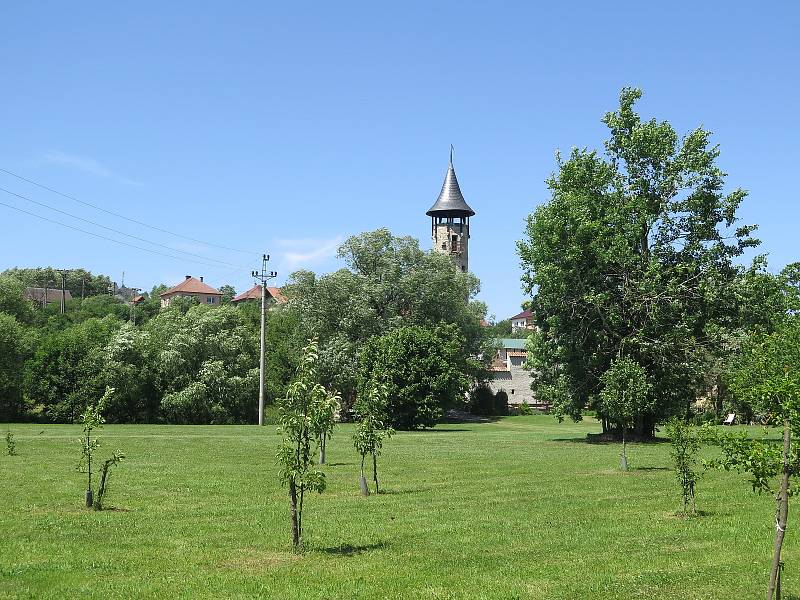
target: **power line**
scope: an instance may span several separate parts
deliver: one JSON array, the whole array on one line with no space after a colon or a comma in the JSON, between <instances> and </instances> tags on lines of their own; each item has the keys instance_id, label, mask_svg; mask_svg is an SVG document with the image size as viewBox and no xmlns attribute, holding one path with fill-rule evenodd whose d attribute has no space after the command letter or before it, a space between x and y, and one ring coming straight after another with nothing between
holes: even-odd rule
<instances>
[{"instance_id":1,"label":"power line","mask_svg":"<svg viewBox=\"0 0 800 600\"><path fill-rule=\"evenodd\" d=\"M140 246L105 236L53 219L40 215L0 201L0 205L54 224L60 225L91 236L101 239L147 252L185 262L191 262L218 269L224 269L221 265L212 264L188 258L173 255ZM236 267L237 271L240 268Z\"/></svg>"},{"instance_id":2,"label":"power line","mask_svg":"<svg viewBox=\"0 0 800 600\"><path fill-rule=\"evenodd\" d=\"M59 191L55 189L2 168L0 168L0 172L5 173L26 182L46 190L84 205L114 216L145 227L170 235L205 245L250 255L258 254L256 252L238 249L190 237L143 222L80 199L76 197Z\"/></svg>"},{"instance_id":3,"label":"power line","mask_svg":"<svg viewBox=\"0 0 800 600\"><path fill-rule=\"evenodd\" d=\"M139 241L161 247L172 252L177 252L205 260L218 263L222 265L244 269L243 267L217 259L208 257L191 252L175 248L127 233L122 231L76 215L53 206L0 187L0 191L4 192L11 195L78 220Z\"/></svg>"}]
</instances>

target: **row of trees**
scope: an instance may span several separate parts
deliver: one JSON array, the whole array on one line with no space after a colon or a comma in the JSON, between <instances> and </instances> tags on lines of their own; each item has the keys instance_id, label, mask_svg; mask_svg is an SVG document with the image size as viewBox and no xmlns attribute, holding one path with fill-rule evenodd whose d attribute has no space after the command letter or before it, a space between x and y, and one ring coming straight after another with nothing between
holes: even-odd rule
<instances>
[{"instance_id":1,"label":"row of trees","mask_svg":"<svg viewBox=\"0 0 800 600\"><path fill-rule=\"evenodd\" d=\"M147 301L137 306L134 325L131 306L104 293L70 301L63 316L55 305L37 309L23 298L24 281L16 271L0 275L0 420L32 418L60 422L76 422L90 399L100 397L107 386L117 390L104 409L109 422L246 423L256 419L260 314L257 302L203 307L190 298L179 298L167 309L159 309L158 296L163 286L154 289ZM380 378L386 382L392 426L402 428L431 427L449 406L462 402L469 387L485 379L491 345L488 332L480 326L486 306L469 300L479 289L475 277L456 270L447 257L422 251L415 239L394 237L385 229L348 238L339 251L348 267L320 277L306 271L294 273L284 291L290 302L270 309L267 326L267 403L283 397L301 361L300 350L309 338L318 338L318 382L342 396L342 416L348 418L365 381Z\"/></svg>"}]
</instances>

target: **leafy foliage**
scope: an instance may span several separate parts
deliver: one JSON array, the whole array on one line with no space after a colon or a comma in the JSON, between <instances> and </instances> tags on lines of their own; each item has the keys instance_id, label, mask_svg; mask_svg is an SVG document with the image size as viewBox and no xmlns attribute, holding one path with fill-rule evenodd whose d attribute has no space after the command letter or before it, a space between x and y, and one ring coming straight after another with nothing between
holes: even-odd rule
<instances>
[{"instance_id":1,"label":"leafy foliage","mask_svg":"<svg viewBox=\"0 0 800 600\"><path fill-rule=\"evenodd\" d=\"M302 352L302 358L296 377L279 406L279 430L283 438L277 456L280 467L280 481L290 489L293 546L295 550L302 550L302 524L305 495L307 491L323 492L325 488L325 474L316 468L314 457L323 434L330 431L339 402L339 396L328 392L318 381L317 367L319 356L317 341L312 338Z\"/></svg>"},{"instance_id":2,"label":"leafy foliage","mask_svg":"<svg viewBox=\"0 0 800 600\"><path fill-rule=\"evenodd\" d=\"M77 467L79 471L87 473L88 477L86 496L86 507L93 507L93 494L92 479L93 471L92 460L100 444L99 439L92 436L92 432L100 428L105 421L103 412L109 399L114 393L113 388L108 388L97 403L90 403L85 409L81 417L83 428L83 436L80 441L81 445L81 455Z\"/></svg>"},{"instance_id":3,"label":"leafy foliage","mask_svg":"<svg viewBox=\"0 0 800 600\"><path fill-rule=\"evenodd\" d=\"M229 304L236 295L236 291L234 287L230 285L223 285L218 288L222 295L220 302L223 304Z\"/></svg>"},{"instance_id":4,"label":"leafy foliage","mask_svg":"<svg viewBox=\"0 0 800 600\"><path fill-rule=\"evenodd\" d=\"M368 392L372 381L385 382L388 394L387 417L390 426L399 429L414 429L433 426L442 415L444 410L462 400L469 384L466 374L469 369L464 363L466 359L460 350L464 340L457 327L452 324L441 324L432 329L419 326L400 327L382 336L372 338L365 345L361 354L359 394Z\"/></svg>"},{"instance_id":5,"label":"leafy foliage","mask_svg":"<svg viewBox=\"0 0 800 600\"><path fill-rule=\"evenodd\" d=\"M777 492L777 486L775 478L780 474L782 464L781 447L768 440L749 437L746 431L732 432L722 432L708 424L704 424L703 435L704 439L717 446L722 450L722 456L705 462L710 467L745 473L754 492ZM795 456L791 461L796 465L800 465Z\"/></svg>"},{"instance_id":6,"label":"leafy foliage","mask_svg":"<svg viewBox=\"0 0 800 600\"><path fill-rule=\"evenodd\" d=\"M349 267L320 277L305 270L292 274L290 284L284 288L290 299L290 310L298 312L300 325L308 336L317 335L320 341L320 373L325 384L338 390L345 400L345 409L352 405L359 382L352 375L359 360L358 355L369 339L384 335L397 328L411 325L432 328L443 322L453 324L462 336L459 364L465 369L464 375L474 381L485 380L491 338L481 324L487 309L482 303L470 301L479 291L479 283L475 276L456 269L449 257L438 253L421 251L417 240L410 237L395 237L385 228L348 238L339 249L339 255Z\"/></svg>"},{"instance_id":7,"label":"leafy foliage","mask_svg":"<svg viewBox=\"0 0 800 600\"><path fill-rule=\"evenodd\" d=\"M796 313L786 317L774 332L755 335L745 343L731 381L732 391L763 413L770 422L783 425L783 446L780 448L738 435L717 435L715 441L723 449L723 457L717 464L722 467L747 472L754 490L763 491L769 490L776 474L781 476L776 496L776 531L773 558L767 597L773 598L778 585L782 546L787 526L789 499L792 492L791 477L800 469L800 457L794 441L800 434L800 315Z\"/></svg>"},{"instance_id":8,"label":"leafy foliage","mask_svg":"<svg viewBox=\"0 0 800 600\"><path fill-rule=\"evenodd\" d=\"M0 313L4 313L12 316L21 323L29 323L33 321L34 314L32 304L23 297L24 284L19 278L3 273L0 276Z\"/></svg>"},{"instance_id":9,"label":"leafy foliage","mask_svg":"<svg viewBox=\"0 0 800 600\"><path fill-rule=\"evenodd\" d=\"M376 493L379 493L379 487L377 471L377 458L381 452L384 439L391 437L394 431L386 422L387 416L386 412L387 408L388 393L385 385L370 381L367 385L364 393L360 394L355 409L358 420L353 437L354 446L361 457L361 477L364 478L364 465L366 456L371 455L373 464L373 477Z\"/></svg>"},{"instance_id":10,"label":"leafy foliage","mask_svg":"<svg viewBox=\"0 0 800 600\"><path fill-rule=\"evenodd\" d=\"M110 277L103 275L94 275L85 269L71 269L66 275L66 288L74 298L87 297L96 295L107 294L111 285ZM17 279L25 286L34 287L61 287L61 274L52 267L38 267L36 268L14 268L5 270L2 275L8 275Z\"/></svg>"},{"instance_id":11,"label":"leafy foliage","mask_svg":"<svg viewBox=\"0 0 800 600\"><path fill-rule=\"evenodd\" d=\"M647 373L635 360L625 357L615 359L601 378L602 389L600 393L601 408L611 421L618 424L622 435L622 448L621 463L623 471L628 469L626 450L626 431L633 427L640 415L645 414L652 408L653 400L650 391L652 387L647 380Z\"/></svg>"},{"instance_id":12,"label":"leafy foliage","mask_svg":"<svg viewBox=\"0 0 800 600\"><path fill-rule=\"evenodd\" d=\"M496 395L487 385L479 385L470 392L470 402L469 407L472 414L483 416L508 415L508 395L501 389Z\"/></svg>"},{"instance_id":13,"label":"leafy foliage","mask_svg":"<svg viewBox=\"0 0 800 600\"><path fill-rule=\"evenodd\" d=\"M0 420L13 420L19 417L23 411L24 365L29 353L28 349L29 343L23 327L13 315L0 312Z\"/></svg>"},{"instance_id":14,"label":"leafy foliage","mask_svg":"<svg viewBox=\"0 0 800 600\"><path fill-rule=\"evenodd\" d=\"M629 429L634 425L637 417L651 409L653 401L651 390L652 386L647 382L647 374L642 366L630 358L625 357L614 360L601 378L602 388L600 394L602 410L606 414L624 430Z\"/></svg>"},{"instance_id":15,"label":"leafy foliage","mask_svg":"<svg viewBox=\"0 0 800 600\"><path fill-rule=\"evenodd\" d=\"M526 239L518 243L525 289L533 295L532 306L539 330L530 338L528 364L536 373L536 396L552 403L555 415L579 420L585 407L595 408L602 419L608 417L599 399L603 375L619 355L629 356L646 370L655 402L645 408L636 424L640 434L652 434L656 422L682 411L705 385L704 374L709 355L719 344L717 323L728 330L738 313L727 313L736 292L748 291L736 285L743 270L731 261L759 242L750 235L756 227L737 225L736 211L747 193L740 189L724 194L725 175L716 163L720 152L703 128L694 129L681 141L669 122L643 121L633 108L642 92L627 87L621 91L619 109L602 119L610 131L605 158L594 151L574 149L567 160L558 159L558 172L548 182L553 197L528 217Z\"/></svg>"},{"instance_id":16,"label":"leafy foliage","mask_svg":"<svg viewBox=\"0 0 800 600\"><path fill-rule=\"evenodd\" d=\"M31 403L37 406L50 420L58 422L75 422L87 406L87 399L99 397L105 387L100 374L100 367L103 363L105 347L122 323L111 316L107 316L102 319L92 318L74 326L45 335L39 340L32 358L25 364L25 386Z\"/></svg>"},{"instance_id":17,"label":"leafy foliage","mask_svg":"<svg viewBox=\"0 0 800 600\"><path fill-rule=\"evenodd\" d=\"M12 456L16 454L16 442L13 433L8 430L5 436L7 455Z\"/></svg>"},{"instance_id":18,"label":"leafy foliage","mask_svg":"<svg viewBox=\"0 0 800 600\"><path fill-rule=\"evenodd\" d=\"M683 515L687 514L690 501L692 505L692 512L696 514L695 496L698 477L696 456L700 448L700 440L694 428L681 419L673 418L667 424L665 429L671 444L670 456L673 461L675 473L682 492L683 506Z\"/></svg>"}]
</instances>

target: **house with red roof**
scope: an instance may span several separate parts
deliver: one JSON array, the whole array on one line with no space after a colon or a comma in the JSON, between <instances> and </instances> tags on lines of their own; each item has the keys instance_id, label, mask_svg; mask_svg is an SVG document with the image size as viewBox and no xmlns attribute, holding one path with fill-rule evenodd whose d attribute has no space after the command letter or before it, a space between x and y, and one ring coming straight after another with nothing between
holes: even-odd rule
<instances>
[{"instance_id":1,"label":"house with red roof","mask_svg":"<svg viewBox=\"0 0 800 600\"><path fill-rule=\"evenodd\" d=\"M185 279L180 283L167 290L160 295L162 308L168 307L174 298L181 297L192 297L197 298L200 304L215 305L219 305L223 294L218 290L204 283L202 276L198 279L190 275L186 275Z\"/></svg>"},{"instance_id":2,"label":"house with red roof","mask_svg":"<svg viewBox=\"0 0 800 600\"><path fill-rule=\"evenodd\" d=\"M525 310L520 313L512 317L511 318L511 326L513 332L521 329L535 329L534 316L531 310Z\"/></svg>"},{"instance_id":3,"label":"house with red roof","mask_svg":"<svg viewBox=\"0 0 800 600\"><path fill-rule=\"evenodd\" d=\"M248 301L261 301L262 285L258 284L250 289L238 295L232 299L232 303L236 303ZM268 300L271 298L277 304L283 304L287 302L287 298L283 294L280 288L276 287L267 287Z\"/></svg>"}]
</instances>

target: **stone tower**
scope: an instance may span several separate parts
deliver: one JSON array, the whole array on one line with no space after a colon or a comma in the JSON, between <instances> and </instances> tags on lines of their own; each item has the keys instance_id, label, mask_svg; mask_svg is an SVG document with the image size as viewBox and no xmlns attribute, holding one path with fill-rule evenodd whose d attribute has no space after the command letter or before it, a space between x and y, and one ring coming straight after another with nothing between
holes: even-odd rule
<instances>
[{"instance_id":1,"label":"stone tower","mask_svg":"<svg viewBox=\"0 0 800 600\"><path fill-rule=\"evenodd\" d=\"M449 254L457 267L464 272L468 271L468 244L470 236L470 217L475 215L474 211L467 205L459 186L453 166L451 145L449 165L439 197L432 207L425 213L432 218L432 235L433 247L436 251Z\"/></svg>"}]
</instances>

